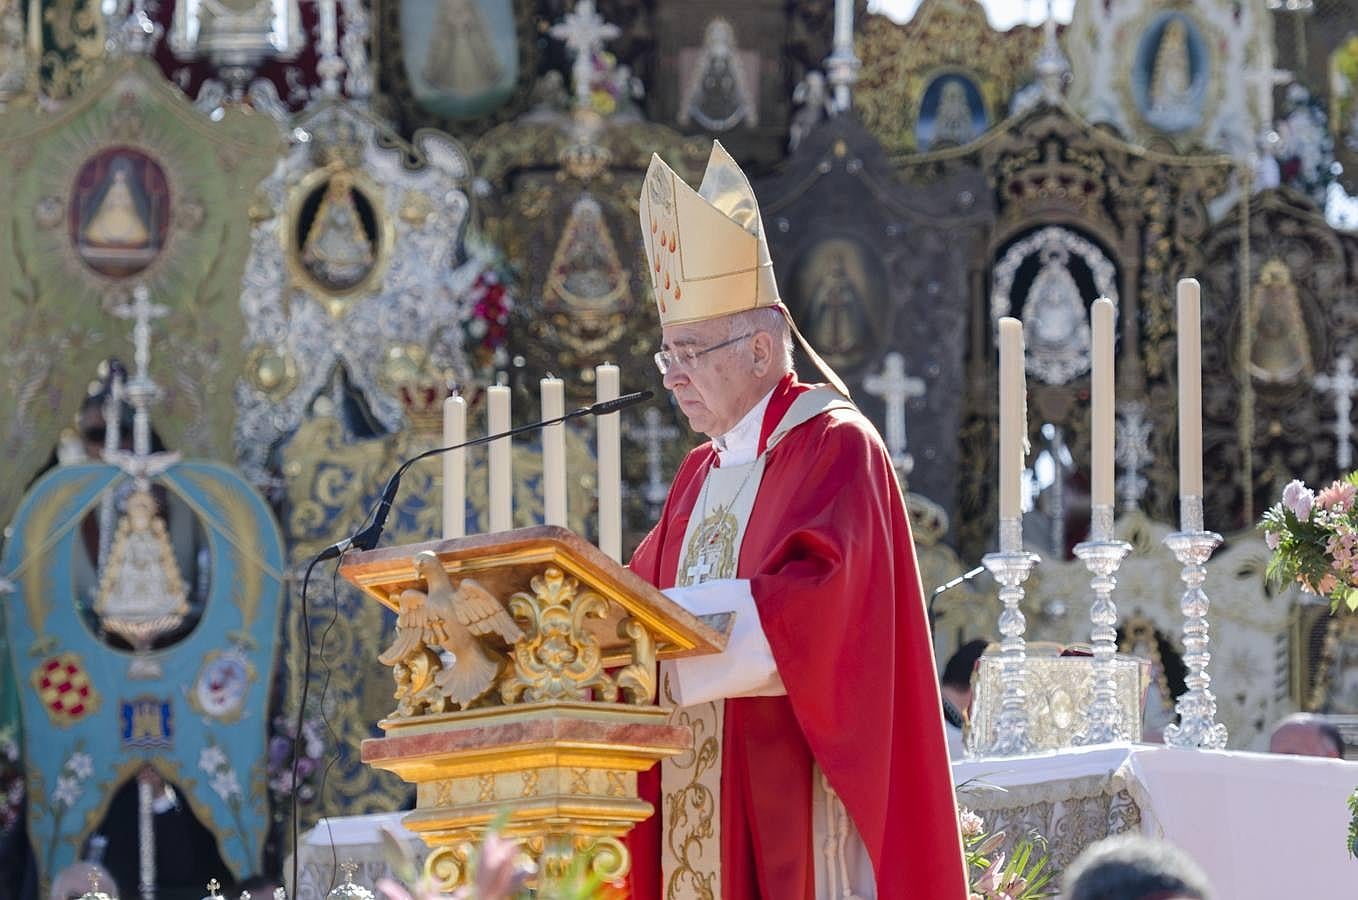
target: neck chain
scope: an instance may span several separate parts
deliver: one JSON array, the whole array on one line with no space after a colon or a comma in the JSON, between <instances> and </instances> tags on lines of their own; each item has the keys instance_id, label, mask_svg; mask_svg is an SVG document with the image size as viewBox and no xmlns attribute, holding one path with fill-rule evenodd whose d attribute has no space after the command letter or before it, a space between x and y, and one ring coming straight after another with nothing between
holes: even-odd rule
<instances>
[{"instance_id":1,"label":"neck chain","mask_svg":"<svg viewBox=\"0 0 1358 900\"><path fill-rule=\"evenodd\" d=\"M708 472L705 478L701 499L701 513L700 524L708 521L707 504L713 470L717 468L718 457L714 455L712 462L708 465ZM763 456L762 453L748 464L748 470L738 489L732 497L727 508L732 508L738 502ZM709 545L714 543L721 529L712 529L707 541Z\"/></svg>"}]
</instances>

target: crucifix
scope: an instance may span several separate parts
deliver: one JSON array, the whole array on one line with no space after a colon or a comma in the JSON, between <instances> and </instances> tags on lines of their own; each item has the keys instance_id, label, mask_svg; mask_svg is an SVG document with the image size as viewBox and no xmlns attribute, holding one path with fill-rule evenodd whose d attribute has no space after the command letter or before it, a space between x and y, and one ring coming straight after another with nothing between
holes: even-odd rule
<instances>
[{"instance_id":1,"label":"crucifix","mask_svg":"<svg viewBox=\"0 0 1358 900\"><path fill-rule=\"evenodd\" d=\"M159 396L159 388L149 376L149 365L151 321L168 315L170 308L150 302L148 289L139 284L133 291L134 302L122 304L113 309L113 313L120 318L133 320L134 324L134 348L136 372L126 385L127 396L134 409L134 440L133 453L140 458L150 455L151 450L149 414L147 410L150 401Z\"/></svg>"},{"instance_id":2,"label":"crucifix","mask_svg":"<svg viewBox=\"0 0 1358 900\"><path fill-rule=\"evenodd\" d=\"M1352 450L1351 439L1353 431L1351 416L1353 398L1358 389L1358 378L1354 378L1354 362L1347 353L1343 353L1335 360L1335 374L1320 374L1315 377L1314 383L1317 390L1333 394L1335 404L1336 420L1334 426L1337 446L1336 461L1340 471L1348 470L1352 462Z\"/></svg>"},{"instance_id":3,"label":"crucifix","mask_svg":"<svg viewBox=\"0 0 1358 900\"><path fill-rule=\"evenodd\" d=\"M663 477L663 467L662 450L664 443L678 438L678 429L672 425L662 425L662 413L654 407L648 407L643 414L644 427L639 430L629 429L632 437L643 443L646 449L647 469L647 481L642 490L643 496L653 515L657 514L667 495L668 487Z\"/></svg>"},{"instance_id":4,"label":"crucifix","mask_svg":"<svg viewBox=\"0 0 1358 900\"><path fill-rule=\"evenodd\" d=\"M593 0L579 0L572 11L566 12L561 21L549 27L549 35L562 41L574 57L572 65L572 78L577 107L589 106L590 92L590 79L594 54L602 49L604 42L618 37L621 33L618 27L606 22L598 13Z\"/></svg>"},{"instance_id":5,"label":"crucifix","mask_svg":"<svg viewBox=\"0 0 1358 900\"><path fill-rule=\"evenodd\" d=\"M898 352L892 351L885 356L882 373L867 376L864 380L864 389L870 394L884 399L886 408L885 429L885 441L893 464L903 477L913 470L914 458L906 451L907 443L905 406L910 399L926 396L926 385L922 379L906 375L904 357Z\"/></svg>"},{"instance_id":6,"label":"crucifix","mask_svg":"<svg viewBox=\"0 0 1358 900\"><path fill-rule=\"evenodd\" d=\"M1150 447L1151 423L1146 417L1145 404L1141 401L1129 401L1119 405L1115 431L1115 461L1122 471L1115 482L1122 501L1122 509L1129 512L1137 509L1149 483L1142 471L1152 459Z\"/></svg>"}]
</instances>

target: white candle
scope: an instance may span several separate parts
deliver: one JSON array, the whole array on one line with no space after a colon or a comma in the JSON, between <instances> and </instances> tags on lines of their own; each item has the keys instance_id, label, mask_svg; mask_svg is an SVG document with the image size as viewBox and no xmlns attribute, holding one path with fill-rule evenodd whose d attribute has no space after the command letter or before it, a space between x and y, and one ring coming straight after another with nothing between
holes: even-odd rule
<instances>
[{"instance_id":1,"label":"white candle","mask_svg":"<svg viewBox=\"0 0 1358 900\"><path fill-rule=\"evenodd\" d=\"M1003 317L999 321L1000 440L999 491L1001 519L1015 519L1021 516L1020 497L1026 426L1026 406L1022 323L1014 317Z\"/></svg>"},{"instance_id":2,"label":"white candle","mask_svg":"<svg viewBox=\"0 0 1358 900\"><path fill-rule=\"evenodd\" d=\"M1201 357L1200 286L1196 279L1181 279L1178 283L1177 323L1178 353L1179 411L1180 496L1201 496L1203 492L1202 465Z\"/></svg>"},{"instance_id":3,"label":"white candle","mask_svg":"<svg viewBox=\"0 0 1358 900\"><path fill-rule=\"evenodd\" d=\"M465 503L465 449L443 453L443 538L448 539L464 536L466 516ZM453 446L466 441L466 402L461 396L451 396L444 401L443 446Z\"/></svg>"},{"instance_id":4,"label":"white candle","mask_svg":"<svg viewBox=\"0 0 1358 900\"><path fill-rule=\"evenodd\" d=\"M616 561L621 561L621 471L620 448L620 413L597 416L598 495L599 515L599 548ZM603 364L596 367L597 401L616 399L620 394L620 369L614 364Z\"/></svg>"},{"instance_id":5,"label":"white candle","mask_svg":"<svg viewBox=\"0 0 1358 900\"><path fill-rule=\"evenodd\" d=\"M512 529L512 497L511 446L509 437L489 443L489 525L492 532L506 531ZM488 435L507 431L510 426L510 387L495 384L487 389Z\"/></svg>"},{"instance_id":6,"label":"white candle","mask_svg":"<svg viewBox=\"0 0 1358 900\"><path fill-rule=\"evenodd\" d=\"M1091 499L1094 506L1112 506L1114 502L1114 412L1115 396L1114 305L1108 298L1098 298L1092 308L1091 439Z\"/></svg>"},{"instance_id":7,"label":"white candle","mask_svg":"<svg viewBox=\"0 0 1358 900\"><path fill-rule=\"evenodd\" d=\"M567 526L566 471L564 436L564 423L546 427L543 432L543 474L544 522L549 525ZM558 418L564 415L564 383L560 379L549 377L540 380L542 419Z\"/></svg>"}]
</instances>

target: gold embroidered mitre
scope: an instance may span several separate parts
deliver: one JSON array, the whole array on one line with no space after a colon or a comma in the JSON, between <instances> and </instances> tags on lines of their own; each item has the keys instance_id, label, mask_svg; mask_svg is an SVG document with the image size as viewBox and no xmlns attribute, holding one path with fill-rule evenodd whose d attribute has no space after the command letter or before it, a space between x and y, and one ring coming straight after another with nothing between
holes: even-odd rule
<instances>
[{"instance_id":1,"label":"gold embroidered mitre","mask_svg":"<svg viewBox=\"0 0 1358 900\"><path fill-rule=\"evenodd\" d=\"M644 181L638 208L648 266L662 326L701 321L763 307L778 307L799 343L829 383L845 397L850 396L841 378L825 363L801 334L780 298L756 196L745 174L719 142L714 142L700 188L695 191L654 153Z\"/></svg>"},{"instance_id":2,"label":"gold embroidered mitre","mask_svg":"<svg viewBox=\"0 0 1358 900\"><path fill-rule=\"evenodd\" d=\"M678 324L714 318L758 307L775 306L780 299L755 195L743 171L719 143L714 142L702 184L696 192L655 154L644 181L639 207L647 260L662 325Z\"/></svg>"}]
</instances>

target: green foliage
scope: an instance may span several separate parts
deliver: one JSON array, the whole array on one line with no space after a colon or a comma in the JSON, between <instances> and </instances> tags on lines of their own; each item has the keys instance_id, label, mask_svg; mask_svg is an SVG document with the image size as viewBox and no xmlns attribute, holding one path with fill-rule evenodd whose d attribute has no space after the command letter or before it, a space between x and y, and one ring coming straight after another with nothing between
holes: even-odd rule
<instances>
[{"instance_id":1,"label":"green foliage","mask_svg":"<svg viewBox=\"0 0 1358 900\"><path fill-rule=\"evenodd\" d=\"M1347 798L1347 805L1351 815L1347 836L1347 847L1349 854L1353 857L1358 858L1358 788Z\"/></svg>"}]
</instances>

